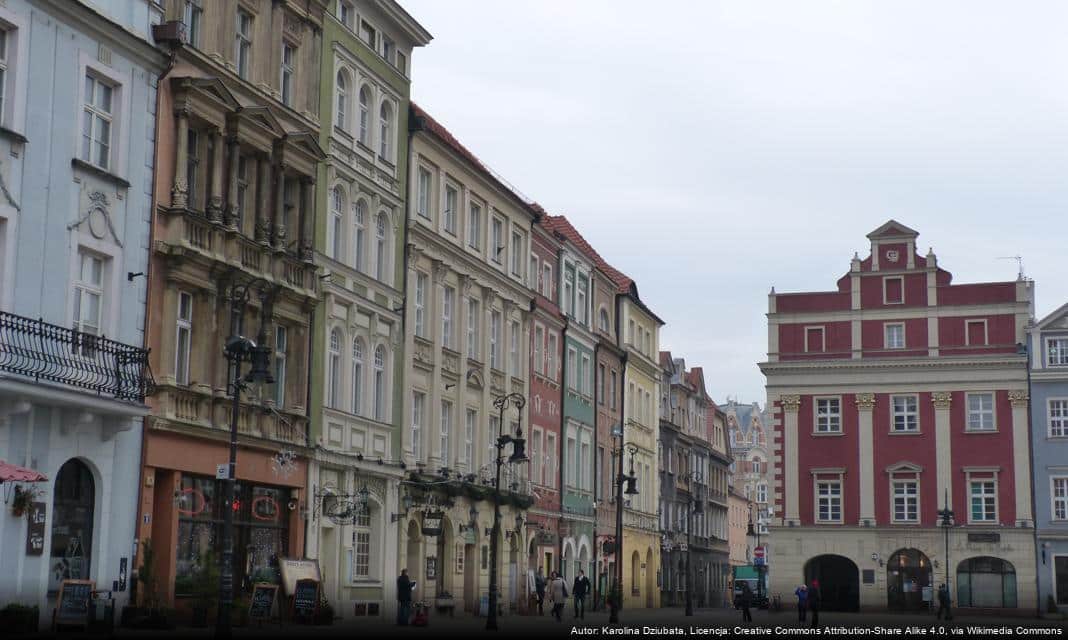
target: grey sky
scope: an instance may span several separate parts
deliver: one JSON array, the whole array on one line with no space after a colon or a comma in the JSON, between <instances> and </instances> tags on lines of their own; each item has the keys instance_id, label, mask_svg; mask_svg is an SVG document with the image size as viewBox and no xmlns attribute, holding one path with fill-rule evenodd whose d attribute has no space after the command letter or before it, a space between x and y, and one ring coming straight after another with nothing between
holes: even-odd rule
<instances>
[{"instance_id":1,"label":"grey sky","mask_svg":"<svg viewBox=\"0 0 1068 640\"><path fill-rule=\"evenodd\" d=\"M839 1L626 2L618 0L400 0L436 38L413 59L413 97L488 165L555 214L565 214L607 260L636 280L643 298L666 322L660 345L704 368L710 395L764 401L763 378L755 363L766 358L767 291L831 290L855 251L867 254L866 234L891 217L919 231L921 253L931 246L956 283L1014 279L1017 263L996 258L1020 254L1037 290L1036 314L1041 317L1068 300L1065 223L1068 219L1068 85L1066 81L1068 4L1059 2Z\"/></svg>"}]
</instances>

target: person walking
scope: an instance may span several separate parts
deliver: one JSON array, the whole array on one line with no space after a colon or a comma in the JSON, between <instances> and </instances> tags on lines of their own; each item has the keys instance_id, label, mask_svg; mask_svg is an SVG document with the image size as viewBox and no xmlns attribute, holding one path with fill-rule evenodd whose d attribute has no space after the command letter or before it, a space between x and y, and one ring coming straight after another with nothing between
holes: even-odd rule
<instances>
[{"instance_id":1,"label":"person walking","mask_svg":"<svg viewBox=\"0 0 1068 640\"><path fill-rule=\"evenodd\" d=\"M809 611L812 613L811 618L811 628L819 628L818 616L821 605L821 593L819 581L814 579L808 591L807 599L809 606Z\"/></svg>"},{"instance_id":2,"label":"person walking","mask_svg":"<svg viewBox=\"0 0 1068 640\"><path fill-rule=\"evenodd\" d=\"M591 587L589 579L585 576L584 572L581 568L577 574L573 584L572 594L574 599L574 618L584 619L585 605L584 601L589 592Z\"/></svg>"},{"instance_id":3,"label":"person walking","mask_svg":"<svg viewBox=\"0 0 1068 640\"><path fill-rule=\"evenodd\" d=\"M562 622L562 612L566 604L566 600L568 593L566 583L563 578L559 573L554 571L551 575L551 579L548 588L549 595L552 606L552 615L556 618L558 622Z\"/></svg>"},{"instance_id":4,"label":"person walking","mask_svg":"<svg viewBox=\"0 0 1068 640\"><path fill-rule=\"evenodd\" d=\"M798 617L799 622L805 622L808 605L808 590L806 585L802 584L795 591L795 596L797 597Z\"/></svg>"},{"instance_id":5,"label":"person walking","mask_svg":"<svg viewBox=\"0 0 1068 640\"><path fill-rule=\"evenodd\" d=\"M742 582L741 587L741 592L739 601L742 611L742 621L750 623L752 622L752 616L750 611L750 607L752 603L753 593L747 582Z\"/></svg>"},{"instance_id":6,"label":"person walking","mask_svg":"<svg viewBox=\"0 0 1068 640\"><path fill-rule=\"evenodd\" d=\"M545 598L547 581L544 575L542 567L538 566L535 578L535 590L538 609L538 615L544 615L543 606Z\"/></svg>"},{"instance_id":7,"label":"person walking","mask_svg":"<svg viewBox=\"0 0 1068 640\"><path fill-rule=\"evenodd\" d=\"M948 586L943 583L939 586L938 597L939 606L937 614L937 619L942 619L943 613L945 614L945 620L952 620L951 605L951 598Z\"/></svg>"},{"instance_id":8,"label":"person walking","mask_svg":"<svg viewBox=\"0 0 1068 640\"><path fill-rule=\"evenodd\" d=\"M405 626L409 624L411 614L412 592L416 584L409 579L406 568L401 570L401 575L396 579L397 589L397 599L398 603L397 616L397 625Z\"/></svg>"}]
</instances>

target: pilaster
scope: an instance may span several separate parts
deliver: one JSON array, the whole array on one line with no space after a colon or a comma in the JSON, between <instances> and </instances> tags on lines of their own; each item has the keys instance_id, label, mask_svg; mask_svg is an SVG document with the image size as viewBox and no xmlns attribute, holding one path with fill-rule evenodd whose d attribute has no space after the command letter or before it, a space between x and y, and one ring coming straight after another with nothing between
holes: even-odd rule
<instances>
[{"instance_id":1,"label":"pilaster","mask_svg":"<svg viewBox=\"0 0 1068 640\"><path fill-rule=\"evenodd\" d=\"M952 471L950 410L952 402L952 394L948 392L933 392L932 401L935 407L936 472L938 495L943 496L948 493L949 508L952 509L953 498Z\"/></svg>"},{"instance_id":2,"label":"pilaster","mask_svg":"<svg viewBox=\"0 0 1068 640\"><path fill-rule=\"evenodd\" d=\"M1029 448L1029 430L1028 416L1029 394L1026 390L1008 391L1008 396L1012 409L1013 462L1015 494L1016 522L1018 526L1034 527L1033 516L1031 509L1031 475Z\"/></svg>"},{"instance_id":3,"label":"pilaster","mask_svg":"<svg viewBox=\"0 0 1068 640\"><path fill-rule=\"evenodd\" d=\"M784 474L782 480L782 485L785 496L785 517L787 526L791 523L799 524L799 493L798 480L799 476L798 461L799 438L798 427L798 413L801 402L801 395L783 395L780 400L783 413L783 445L784 451L783 464Z\"/></svg>"},{"instance_id":4,"label":"pilaster","mask_svg":"<svg viewBox=\"0 0 1068 640\"><path fill-rule=\"evenodd\" d=\"M858 428L860 511L859 525L864 526L874 526L876 522L874 500L874 467L873 444L873 412L876 402L875 393L859 393L854 397L858 410Z\"/></svg>"}]
</instances>

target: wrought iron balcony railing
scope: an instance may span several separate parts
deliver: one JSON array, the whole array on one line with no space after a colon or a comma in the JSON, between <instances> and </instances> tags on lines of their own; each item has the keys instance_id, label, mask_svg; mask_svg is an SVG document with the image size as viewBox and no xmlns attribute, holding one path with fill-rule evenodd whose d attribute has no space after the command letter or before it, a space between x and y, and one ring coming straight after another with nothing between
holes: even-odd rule
<instances>
[{"instance_id":1,"label":"wrought iron balcony railing","mask_svg":"<svg viewBox=\"0 0 1068 640\"><path fill-rule=\"evenodd\" d=\"M45 381L67 385L116 399L141 403L152 391L154 384L148 365L148 350L77 330L48 323L40 319L32 319L6 312L0 312L0 371L25 377L37 382Z\"/></svg>"}]
</instances>

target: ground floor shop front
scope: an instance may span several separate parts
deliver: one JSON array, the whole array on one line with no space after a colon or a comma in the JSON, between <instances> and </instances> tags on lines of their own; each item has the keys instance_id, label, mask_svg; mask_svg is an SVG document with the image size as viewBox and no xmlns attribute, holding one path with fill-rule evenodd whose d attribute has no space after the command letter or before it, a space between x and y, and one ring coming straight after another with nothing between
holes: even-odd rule
<instances>
[{"instance_id":1,"label":"ground floor shop front","mask_svg":"<svg viewBox=\"0 0 1068 640\"><path fill-rule=\"evenodd\" d=\"M623 545L621 550L623 575L623 605L625 609L656 608L660 607L660 587L658 581L660 573L660 540L658 532L652 529L625 528L623 532ZM655 526L655 517L650 524Z\"/></svg>"},{"instance_id":2,"label":"ground floor shop front","mask_svg":"<svg viewBox=\"0 0 1068 640\"><path fill-rule=\"evenodd\" d=\"M1038 574L1040 611L1045 615L1068 613L1068 534L1043 533L1039 530L1038 541Z\"/></svg>"},{"instance_id":3,"label":"ground floor shop front","mask_svg":"<svg viewBox=\"0 0 1068 640\"><path fill-rule=\"evenodd\" d=\"M661 560L661 607L682 607L686 605L687 590L692 588L691 599L691 606L701 608L723 606L730 572L727 555L697 548L689 552L676 548L663 550Z\"/></svg>"},{"instance_id":4,"label":"ground floor shop front","mask_svg":"<svg viewBox=\"0 0 1068 640\"><path fill-rule=\"evenodd\" d=\"M956 607L1020 613L1034 612L1037 603L1033 530L1026 529L982 529L970 527L952 527L949 532L948 559L943 529L837 528L771 528L770 596L779 595L784 602L790 602L798 585L819 580L824 609L834 611L878 610L921 611L937 605L936 593L941 584L948 584Z\"/></svg>"}]
</instances>

